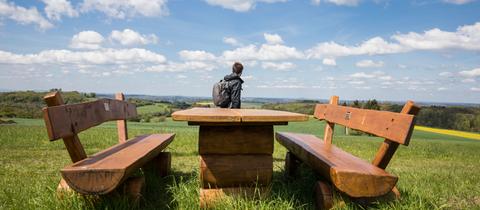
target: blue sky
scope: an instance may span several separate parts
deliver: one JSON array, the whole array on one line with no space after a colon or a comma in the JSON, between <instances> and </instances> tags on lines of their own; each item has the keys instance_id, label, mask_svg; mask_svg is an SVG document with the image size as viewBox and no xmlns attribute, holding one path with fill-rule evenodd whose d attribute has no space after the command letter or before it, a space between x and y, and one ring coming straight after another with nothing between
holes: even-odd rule
<instances>
[{"instance_id":1,"label":"blue sky","mask_svg":"<svg viewBox=\"0 0 480 210\"><path fill-rule=\"evenodd\" d=\"M245 63L243 97L276 97L324 99L336 94L345 99L372 99L402 101L409 100L439 102L467 102L480 103L480 0L414 0L410 1L376 0L159 0L140 0L132 2L125 0L45 0L23 1L0 0L0 89L19 90L46 90L53 88L104 93L123 92L130 94L209 96L213 84L229 72L234 61Z\"/></svg>"}]
</instances>

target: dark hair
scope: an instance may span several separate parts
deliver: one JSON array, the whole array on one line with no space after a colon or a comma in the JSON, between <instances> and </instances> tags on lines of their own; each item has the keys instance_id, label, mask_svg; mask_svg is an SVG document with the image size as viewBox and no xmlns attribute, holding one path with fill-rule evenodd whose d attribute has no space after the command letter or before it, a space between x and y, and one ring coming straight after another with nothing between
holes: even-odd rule
<instances>
[{"instance_id":1,"label":"dark hair","mask_svg":"<svg viewBox=\"0 0 480 210\"><path fill-rule=\"evenodd\" d=\"M243 65L241 63L237 62L235 62L232 67L232 72L233 72L237 74L238 74L242 73L243 69Z\"/></svg>"}]
</instances>

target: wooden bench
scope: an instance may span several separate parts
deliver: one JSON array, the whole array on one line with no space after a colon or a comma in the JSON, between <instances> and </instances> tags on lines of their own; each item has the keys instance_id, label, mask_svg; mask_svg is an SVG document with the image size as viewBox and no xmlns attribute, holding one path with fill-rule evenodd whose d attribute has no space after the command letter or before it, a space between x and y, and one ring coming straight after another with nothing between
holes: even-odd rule
<instances>
[{"instance_id":1,"label":"wooden bench","mask_svg":"<svg viewBox=\"0 0 480 210\"><path fill-rule=\"evenodd\" d=\"M383 196L393 191L399 197L399 193L395 186L399 177L388 173L385 169L395 152L399 144L408 145L414 125L415 117L420 109L411 101L407 102L400 113L355 108L338 105L338 96L333 96L330 100L330 104L317 104L315 108L314 117L326 121L325 131L323 141L314 135L282 132L275 133L277 141L289 150L286 156L285 170L288 176L293 176L299 163L304 162L312 168L341 192L353 198L368 198ZM332 145L333 133L335 123L380 137L385 138L378 151L372 163L363 160ZM316 184L316 203L319 208L330 208L332 204L332 197L330 185L321 181Z\"/></svg>"},{"instance_id":2,"label":"wooden bench","mask_svg":"<svg viewBox=\"0 0 480 210\"><path fill-rule=\"evenodd\" d=\"M174 139L175 134L155 134L138 136L128 140L126 120L137 116L135 105L124 101L123 93L116 94L116 100L108 99L101 99L90 102L65 105L61 96L57 91L43 97L47 105L43 110L45 122L49 138L52 141L62 138L73 163L61 169L62 180L59 185L60 189L69 187L82 194L104 195L111 192L123 183L142 167L150 169L158 175L163 176L167 174L170 168L170 153L162 152ZM117 120L118 137L119 143L109 148L88 157L77 135L80 132L105 122ZM143 188L144 178L142 182L133 185L138 189Z\"/></svg>"}]
</instances>

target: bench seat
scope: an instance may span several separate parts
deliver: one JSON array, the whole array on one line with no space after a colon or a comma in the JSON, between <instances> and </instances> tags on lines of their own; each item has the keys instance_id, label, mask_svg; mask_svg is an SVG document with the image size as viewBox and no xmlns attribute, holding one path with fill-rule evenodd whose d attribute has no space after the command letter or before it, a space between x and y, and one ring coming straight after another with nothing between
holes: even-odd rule
<instances>
[{"instance_id":1,"label":"bench seat","mask_svg":"<svg viewBox=\"0 0 480 210\"><path fill-rule=\"evenodd\" d=\"M173 141L175 134L153 134L139 136L122 143L118 144L64 168L61 171L62 176L71 188L78 192L85 194L105 194L112 191L124 181L130 175L146 163L154 158Z\"/></svg>"},{"instance_id":2,"label":"bench seat","mask_svg":"<svg viewBox=\"0 0 480 210\"><path fill-rule=\"evenodd\" d=\"M318 173L327 178L334 184L336 188L352 197L374 197L384 195L390 192L396 184L398 178L382 169L375 166L368 162L350 154L333 145L324 144L323 140L313 135L282 132L277 132L276 137L277 141L284 146L299 159L306 163Z\"/></svg>"}]
</instances>

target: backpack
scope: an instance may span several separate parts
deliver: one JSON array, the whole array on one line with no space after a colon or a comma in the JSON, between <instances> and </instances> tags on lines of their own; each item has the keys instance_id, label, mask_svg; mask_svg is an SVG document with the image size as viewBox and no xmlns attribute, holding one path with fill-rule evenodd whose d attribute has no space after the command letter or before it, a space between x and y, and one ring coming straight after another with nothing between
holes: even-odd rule
<instances>
[{"instance_id":1,"label":"backpack","mask_svg":"<svg viewBox=\"0 0 480 210\"><path fill-rule=\"evenodd\" d=\"M226 107L230 102L229 98L230 100L229 82L224 80L220 80L220 81L214 84L212 93L213 101L216 106L222 107Z\"/></svg>"}]
</instances>

